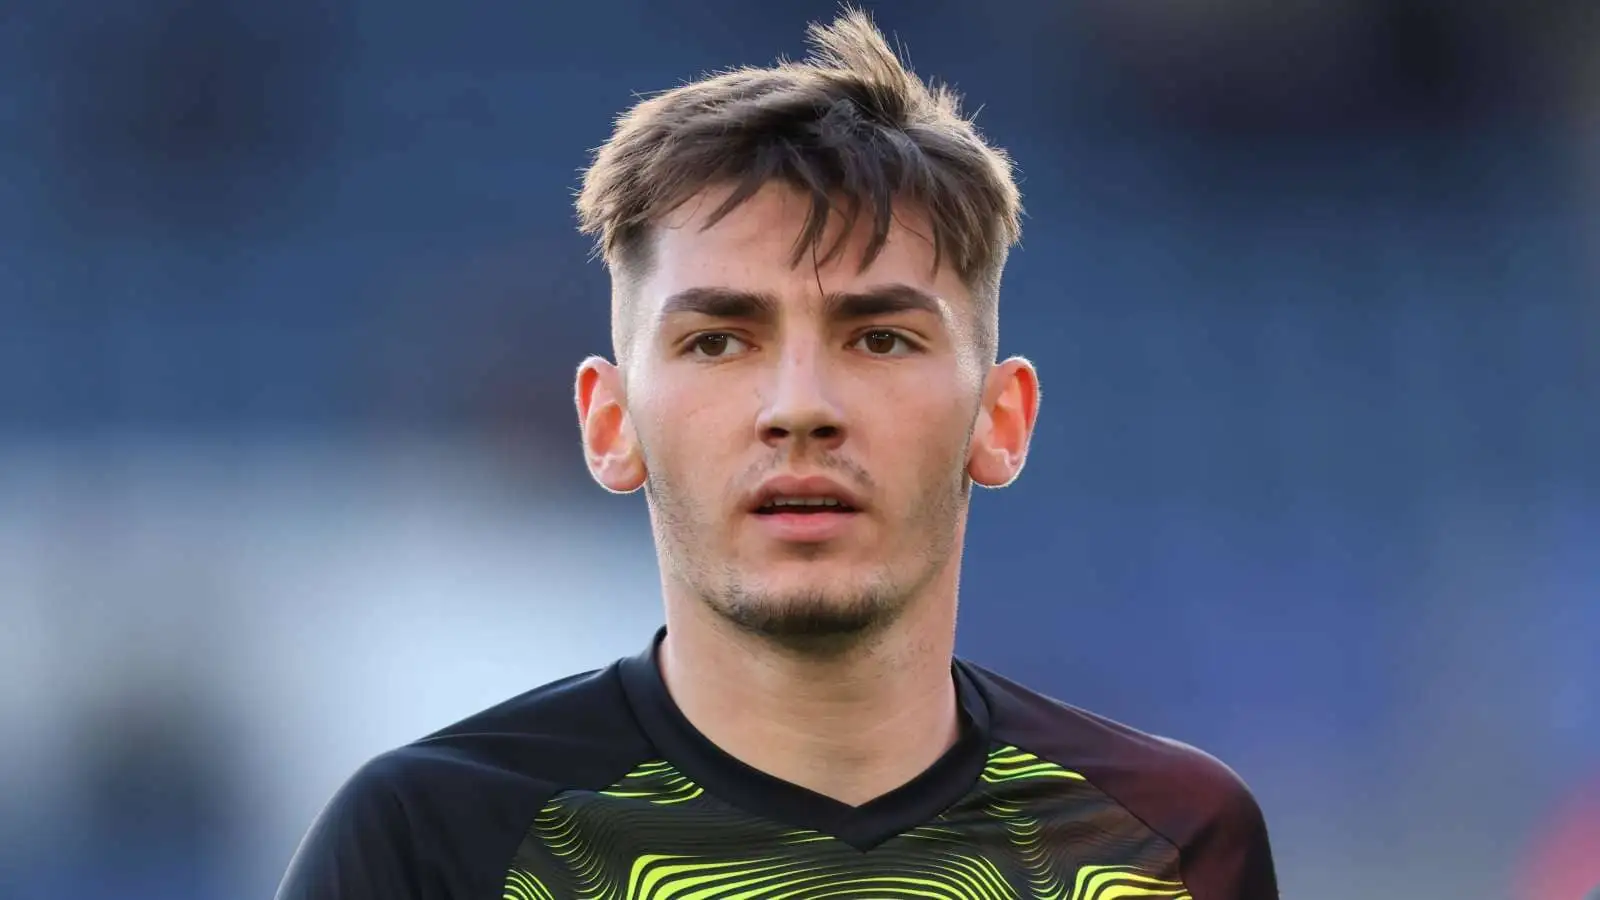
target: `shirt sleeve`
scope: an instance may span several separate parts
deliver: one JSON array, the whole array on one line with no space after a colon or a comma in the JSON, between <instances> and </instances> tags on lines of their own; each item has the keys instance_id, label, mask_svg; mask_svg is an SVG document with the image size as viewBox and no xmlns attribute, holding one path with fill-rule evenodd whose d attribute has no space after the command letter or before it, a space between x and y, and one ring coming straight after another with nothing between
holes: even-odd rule
<instances>
[{"instance_id":1,"label":"shirt sleeve","mask_svg":"<svg viewBox=\"0 0 1600 900\"><path fill-rule=\"evenodd\" d=\"M319 815L297 849L276 894L276 900L423 900L406 815L400 799L373 764L369 764L348 780Z\"/></svg>"},{"instance_id":2,"label":"shirt sleeve","mask_svg":"<svg viewBox=\"0 0 1600 900\"><path fill-rule=\"evenodd\" d=\"M1263 813L1249 791L1239 784L1200 828L1196 829L1180 848L1180 863L1185 882L1194 900L1280 900L1275 868Z\"/></svg>"}]
</instances>

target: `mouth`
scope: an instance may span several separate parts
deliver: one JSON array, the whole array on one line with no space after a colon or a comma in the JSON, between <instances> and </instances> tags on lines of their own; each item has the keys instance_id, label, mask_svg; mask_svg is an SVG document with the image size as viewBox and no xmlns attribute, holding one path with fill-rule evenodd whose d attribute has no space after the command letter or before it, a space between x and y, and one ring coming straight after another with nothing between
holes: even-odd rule
<instances>
[{"instance_id":1,"label":"mouth","mask_svg":"<svg viewBox=\"0 0 1600 900\"><path fill-rule=\"evenodd\" d=\"M861 501L843 485L823 477L800 478L781 477L769 481L755 496L749 510L763 533L783 544L813 546L842 540L856 532L863 508Z\"/></svg>"},{"instance_id":2,"label":"mouth","mask_svg":"<svg viewBox=\"0 0 1600 900\"><path fill-rule=\"evenodd\" d=\"M763 501L753 512L757 515L765 516L782 515L794 515L805 516L848 513L853 513L858 510L840 498L827 496L776 496Z\"/></svg>"}]
</instances>

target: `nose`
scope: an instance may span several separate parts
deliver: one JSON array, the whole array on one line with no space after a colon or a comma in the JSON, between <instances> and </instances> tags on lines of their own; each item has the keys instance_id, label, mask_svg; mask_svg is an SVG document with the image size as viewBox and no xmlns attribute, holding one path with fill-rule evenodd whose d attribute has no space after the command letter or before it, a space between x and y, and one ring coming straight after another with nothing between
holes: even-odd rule
<instances>
[{"instance_id":1,"label":"nose","mask_svg":"<svg viewBox=\"0 0 1600 900\"><path fill-rule=\"evenodd\" d=\"M767 391L767 398L757 422L759 437L767 445L778 448L785 444L807 445L819 450L832 450L842 444L846 436L843 413L835 399L827 368L815 347L794 347L784 351L778 361Z\"/></svg>"}]
</instances>

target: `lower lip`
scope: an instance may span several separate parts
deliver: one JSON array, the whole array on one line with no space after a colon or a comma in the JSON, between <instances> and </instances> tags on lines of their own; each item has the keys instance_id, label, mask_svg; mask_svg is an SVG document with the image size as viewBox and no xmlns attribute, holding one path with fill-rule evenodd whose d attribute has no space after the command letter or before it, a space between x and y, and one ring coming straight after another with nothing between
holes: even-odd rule
<instances>
[{"instance_id":1,"label":"lower lip","mask_svg":"<svg viewBox=\"0 0 1600 900\"><path fill-rule=\"evenodd\" d=\"M855 512L780 513L752 514L759 524L774 538L785 541L816 543L840 537L859 514Z\"/></svg>"}]
</instances>

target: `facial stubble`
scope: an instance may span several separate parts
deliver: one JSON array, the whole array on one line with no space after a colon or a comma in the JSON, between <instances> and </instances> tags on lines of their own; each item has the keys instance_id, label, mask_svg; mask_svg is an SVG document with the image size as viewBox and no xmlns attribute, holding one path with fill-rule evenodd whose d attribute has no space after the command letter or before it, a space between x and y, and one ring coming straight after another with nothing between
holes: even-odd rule
<instances>
[{"instance_id":1,"label":"facial stubble","mask_svg":"<svg viewBox=\"0 0 1600 900\"><path fill-rule=\"evenodd\" d=\"M961 518L969 501L971 484L965 470L965 454L971 429L948 465L938 468L948 474L923 490L901 521L886 523L914 542L907 552L903 542L891 540L888 553L909 556L904 561L887 559L851 584L810 587L782 592L765 589L722 554L709 552L717 530L716 509L678 491L645 449L647 476L645 489L662 565L708 609L739 630L808 655L833 654L860 645L898 620L943 570L955 552ZM841 458L822 456L817 466L840 472L855 484L871 484L868 475ZM793 562L824 564L837 547L793 548Z\"/></svg>"}]
</instances>

